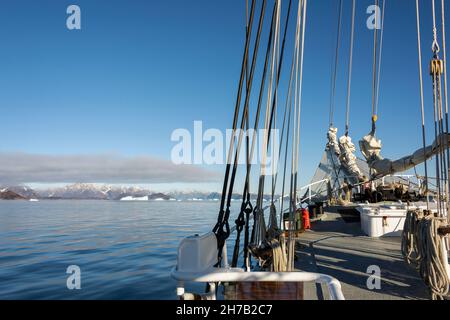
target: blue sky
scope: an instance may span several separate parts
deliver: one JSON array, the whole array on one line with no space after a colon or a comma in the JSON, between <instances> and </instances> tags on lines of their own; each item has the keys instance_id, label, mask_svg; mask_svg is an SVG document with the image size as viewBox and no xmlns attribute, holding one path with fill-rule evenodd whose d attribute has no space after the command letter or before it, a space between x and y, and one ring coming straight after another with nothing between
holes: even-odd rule
<instances>
[{"instance_id":1,"label":"blue sky","mask_svg":"<svg viewBox=\"0 0 450 320\"><path fill-rule=\"evenodd\" d=\"M231 126L244 40L245 9L243 0L148 1L130 0L47 0L31 1L2 1L0 9L0 104L2 111L0 121L3 136L0 153L18 152L53 156L113 154L129 157L146 156L170 161L170 152L174 145L170 140L171 131L178 128L192 129L194 120L202 120L204 127L224 130ZM420 116L415 15L415 0L387 0L378 133L384 144L383 155L390 158L401 157L421 147ZM301 150L301 185L309 181L320 159L326 143L331 73L336 32L337 0L310 1L306 35ZM355 142L370 131L372 58L372 32L366 28L366 9L374 1L358 0L352 94L351 135ZM349 39L351 1L345 0L343 38L337 85L336 125L343 133ZM422 0L422 33L427 119L431 143L431 85L428 74L432 31L430 1ZM80 5L82 15L82 31L69 31L66 27L66 8L71 4ZM219 188L223 167L204 168L218 173L217 183L192 182L189 188ZM293 41L293 16L285 61L291 61ZM186 187L185 181L162 184L157 184L163 189ZM283 79L281 92L285 91L287 79ZM284 11L289 2L283 1ZM288 74L288 62L284 74Z\"/></svg>"}]
</instances>

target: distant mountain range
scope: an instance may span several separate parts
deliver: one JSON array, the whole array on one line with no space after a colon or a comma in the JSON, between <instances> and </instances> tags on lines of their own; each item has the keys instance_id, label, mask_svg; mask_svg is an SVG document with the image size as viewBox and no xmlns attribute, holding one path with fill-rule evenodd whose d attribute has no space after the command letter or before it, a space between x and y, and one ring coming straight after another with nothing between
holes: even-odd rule
<instances>
[{"instance_id":1,"label":"distant mountain range","mask_svg":"<svg viewBox=\"0 0 450 320\"><path fill-rule=\"evenodd\" d=\"M1 193L3 193L16 194L16 197L20 198L29 199L33 199L38 198L38 196L36 192L32 189L26 186L13 186L11 187L1 187L0 194L0 199L4 199L4 194L2 197Z\"/></svg>"},{"instance_id":2,"label":"distant mountain range","mask_svg":"<svg viewBox=\"0 0 450 320\"><path fill-rule=\"evenodd\" d=\"M26 198L6 188L0 190L0 199L3 200L25 200Z\"/></svg>"},{"instance_id":3,"label":"distant mountain range","mask_svg":"<svg viewBox=\"0 0 450 320\"><path fill-rule=\"evenodd\" d=\"M103 186L98 186L91 184L78 183L59 188L37 191L39 199L68 199L91 200L120 200L123 198L131 196L134 197L142 197L150 195L150 191L135 187L113 187L105 185Z\"/></svg>"},{"instance_id":4,"label":"distant mountain range","mask_svg":"<svg viewBox=\"0 0 450 320\"><path fill-rule=\"evenodd\" d=\"M220 193L214 192L187 191L181 192L171 192L165 193L153 192L149 190L137 187L114 187L106 185L100 186L92 184L77 183L63 187L44 190L35 190L26 186L11 186L1 187L0 192L0 200L29 200L33 199L42 200L112 200L116 201L120 200L125 201L219 201L221 197ZM241 201L243 195L239 194L232 194L232 201ZM265 196L266 201L270 199L270 196ZM252 199L255 199L255 195L252 195Z\"/></svg>"}]
</instances>

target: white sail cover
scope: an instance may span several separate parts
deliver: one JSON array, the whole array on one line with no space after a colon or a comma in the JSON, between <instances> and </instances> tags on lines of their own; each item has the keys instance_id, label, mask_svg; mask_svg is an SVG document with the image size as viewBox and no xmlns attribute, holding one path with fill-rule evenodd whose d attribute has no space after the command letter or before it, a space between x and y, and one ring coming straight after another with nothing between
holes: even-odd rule
<instances>
[{"instance_id":1,"label":"white sail cover","mask_svg":"<svg viewBox=\"0 0 450 320\"><path fill-rule=\"evenodd\" d=\"M352 141L351 137L343 135L339 140L340 155L339 160L341 164L347 171L349 175L353 177L357 177L360 182L366 181L367 177L368 176L364 176L358 166L357 161L357 157L353 154L356 152L356 148Z\"/></svg>"},{"instance_id":2,"label":"white sail cover","mask_svg":"<svg viewBox=\"0 0 450 320\"><path fill-rule=\"evenodd\" d=\"M330 127L327 136L328 140L327 149L333 151L335 155L340 156L340 149L338 141L337 136L338 129L336 128Z\"/></svg>"},{"instance_id":3,"label":"white sail cover","mask_svg":"<svg viewBox=\"0 0 450 320\"><path fill-rule=\"evenodd\" d=\"M384 159L381 155L381 151L382 145L380 140L376 138L374 133L370 133L360 141L360 145L361 151L367 161L368 166L372 169L372 177L378 178L409 170L431 158L439 153L442 145L443 150L450 145L450 134L443 134L437 138L431 146L427 146L425 149L421 148L412 154L397 160Z\"/></svg>"}]
</instances>

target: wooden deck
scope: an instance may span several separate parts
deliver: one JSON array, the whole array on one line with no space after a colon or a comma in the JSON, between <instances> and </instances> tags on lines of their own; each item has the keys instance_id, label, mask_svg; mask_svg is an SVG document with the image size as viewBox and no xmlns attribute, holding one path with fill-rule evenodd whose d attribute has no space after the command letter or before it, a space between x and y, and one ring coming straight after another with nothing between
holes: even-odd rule
<instances>
[{"instance_id":1,"label":"wooden deck","mask_svg":"<svg viewBox=\"0 0 450 320\"><path fill-rule=\"evenodd\" d=\"M323 273L334 277L341 282L344 296L349 300L386 300L409 299L431 299L427 288L419 277L417 271L404 262L401 253L401 238L387 238L373 239L366 236L361 232L360 223L348 219L344 220L340 214L328 212L321 221L314 223L311 230L301 234L298 240L296 253L297 253L296 269L303 271ZM328 299L327 289L319 285L305 284L304 300ZM370 266L376 266L380 268L381 274L381 289L370 290L367 285L369 275L367 271Z\"/></svg>"},{"instance_id":2,"label":"wooden deck","mask_svg":"<svg viewBox=\"0 0 450 320\"><path fill-rule=\"evenodd\" d=\"M362 233L360 223L357 219L348 216L346 212L336 213L328 212L319 220L314 222L312 229L298 235L296 249L297 258L295 268L300 271L320 273L332 276L341 282L343 294L347 300L427 300L431 298L429 291L420 278L417 271L404 262L401 252L401 241L399 237L391 237L376 239L367 237ZM329 300L328 289L323 285L317 285L313 283L237 283L226 285L224 299L232 300ZM379 289L369 289L367 283L369 278L368 267L378 267L381 272L381 285Z\"/></svg>"}]
</instances>

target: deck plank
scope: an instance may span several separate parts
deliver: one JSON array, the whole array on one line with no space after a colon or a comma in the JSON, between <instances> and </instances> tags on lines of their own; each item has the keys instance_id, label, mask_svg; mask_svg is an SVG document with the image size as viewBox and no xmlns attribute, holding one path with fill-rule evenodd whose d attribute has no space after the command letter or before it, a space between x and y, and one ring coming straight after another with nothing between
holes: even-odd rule
<instances>
[{"instance_id":1,"label":"deck plank","mask_svg":"<svg viewBox=\"0 0 450 320\"><path fill-rule=\"evenodd\" d=\"M361 232L360 223L347 223L336 213L327 213L326 218L322 221L315 223L310 231L303 234L299 238L296 252L299 258L296 264L296 268L302 271L323 273L334 277L340 281L345 298L349 300L368 300L431 299L428 290L418 275L417 271L404 262L401 252L400 237L374 239L366 236ZM378 266L381 271L381 289L371 290L367 286L367 280L369 276L366 269L370 266ZM316 299L321 295L326 297L325 288L307 284L305 288L305 300Z\"/></svg>"}]
</instances>

